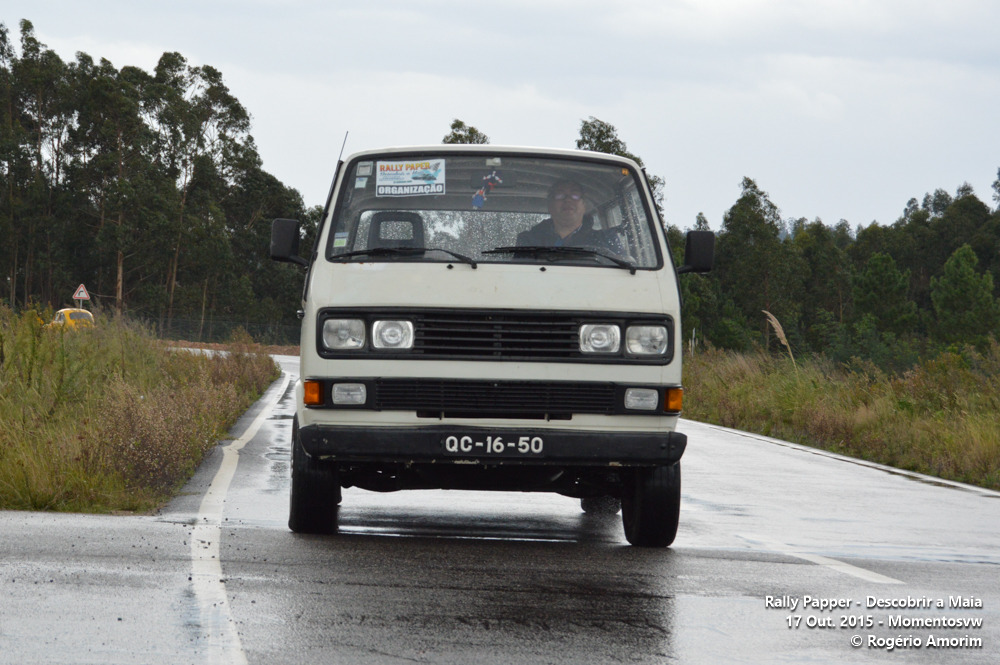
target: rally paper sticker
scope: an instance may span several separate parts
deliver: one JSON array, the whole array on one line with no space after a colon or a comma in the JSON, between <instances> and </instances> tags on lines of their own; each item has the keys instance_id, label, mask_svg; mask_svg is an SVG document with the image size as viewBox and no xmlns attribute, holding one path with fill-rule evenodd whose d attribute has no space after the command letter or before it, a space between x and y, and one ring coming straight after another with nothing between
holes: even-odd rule
<instances>
[{"instance_id":1,"label":"rally paper sticker","mask_svg":"<svg viewBox=\"0 0 1000 665\"><path fill-rule=\"evenodd\" d=\"M440 195L445 193L445 159L427 160L378 162L376 177L376 196L381 197Z\"/></svg>"}]
</instances>

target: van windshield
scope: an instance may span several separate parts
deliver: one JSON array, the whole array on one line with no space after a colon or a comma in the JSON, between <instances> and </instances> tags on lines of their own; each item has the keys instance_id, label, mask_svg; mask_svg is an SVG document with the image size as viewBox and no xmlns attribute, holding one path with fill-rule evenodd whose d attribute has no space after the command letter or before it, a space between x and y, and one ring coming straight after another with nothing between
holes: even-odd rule
<instances>
[{"instance_id":1,"label":"van windshield","mask_svg":"<svg viewBox=\"0 0 1000 665\"><path fill-rule=\"evenodd\" d=\"M560 263L614 268L653 269L662 266L654 222L655 216L642 193L639 174L619 163L566 158L461 153L407 154L360 158L347 165L325 254L330 261L406 261L508 263Z\"/></svg>"}]
</instances>

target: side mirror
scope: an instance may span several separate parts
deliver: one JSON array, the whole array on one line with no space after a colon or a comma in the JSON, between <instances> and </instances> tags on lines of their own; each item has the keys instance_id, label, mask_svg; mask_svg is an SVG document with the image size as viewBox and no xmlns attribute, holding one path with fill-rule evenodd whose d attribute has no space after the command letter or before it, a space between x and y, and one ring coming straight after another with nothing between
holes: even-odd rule
<instances>
[{"instance_id":1,"label":"side mirror","mask_svg":"<svg viewBox=\"0 0 1000 665\"><path fill-rule=\"evenodd\" d=\"M714 264L715 233L711 231L691 231L687 233L684 258L684 265L677 269L678 274L689 273L705 273L711 271Z\"/></svg>"},{"instance_id":2,"label":"side mirror","mask_svg":"<svg viewBox=\"0 0 1000 665\"><path fill-rule=\"evenodd\" d=\"M273 219L270 249L270 258L277 261L294 263L304 266L308 266L308 261L299 256L300 222L295 219Z\"/></svg>"}]
</instances>

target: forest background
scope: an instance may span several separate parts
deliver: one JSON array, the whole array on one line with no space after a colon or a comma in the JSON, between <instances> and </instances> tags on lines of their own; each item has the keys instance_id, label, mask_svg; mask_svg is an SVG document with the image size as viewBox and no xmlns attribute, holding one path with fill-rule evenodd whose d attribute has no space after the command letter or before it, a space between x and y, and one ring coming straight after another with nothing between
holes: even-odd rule
<instances>
[{"instance_id":1,"label":"forest background","mask_svg":"<svg viewBox=\"0 0 1000 665\"><path fill-rule=\"evenodd\" d=\"M180 53L164 53L152 73L79 54L69 63L36 39L30 21L21 21L19 49L0 23L0 302L14 308L67 306L78 284L85 283L99 307L151 323L161 335L206 341L225 338L237 327L264 343L295 342L298 326L295 314L303 278L300 270L267 260L271 219L286 216L303 220L308 248L323 211L321 206L306 207L300 194L264 170L251 133L250 115L226 87L222 73L208 65L192 67ZM779 208L754 180L744 177L737 200L725 214L718 230L716 269L709 275L684 278L686 346L748 351L759 348L820 355L840 364L862 359L886 371L901 372L944 351L987 350L1000 322L1000 214L964 183L952 194L942 188L906 202L893 224L856 226L843 219L831 226L818 219L782 219ZM612 125L592 117L582 121L577 147L632 156ZM456 119L444 142L488 143L488 135ZM675 256L683 250L683 230L666 226ZM662 198L666 183L651 174L653 189ZM1000 170L990 202L1000 205ZM709 229L709 221L699 214L692 228ZM779 322L781 337L765 315L766 310Z\"/></svg>"}]
</instances>

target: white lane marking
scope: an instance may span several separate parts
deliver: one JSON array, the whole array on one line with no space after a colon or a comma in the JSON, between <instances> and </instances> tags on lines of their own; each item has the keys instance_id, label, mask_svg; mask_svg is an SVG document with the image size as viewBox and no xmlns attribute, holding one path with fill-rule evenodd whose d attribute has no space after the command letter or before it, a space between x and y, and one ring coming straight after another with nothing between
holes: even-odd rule
<instances>
[{"instance_id":1,"label":"white lane marking","mask_svg":"<svg viewBox=\"0 0 1000 665\"><path fill-rule=\"evenodd\" d=\"M856 577L869 582L881 584L904 584L903 581L876 573L872 571L849 564L845 562L816 554L792 547L786 544L765 540L757 537L746 535L739 535L745 540L758 543L778 553L801 559L820 565L825 566L839 572Z\"/></svg>"},{"instance_id":2,"label":"white lane marking","mask_svg":"<svg viewBox=\"0 0 1000 665\"><path fill-rule=\"evenodd\" d=\"M272 403L263 408L241 437L222 448L223 459L201 503L191 536L192 582L194 594L199 607L202 636L206 641L206 662L230 665L244 665L248 662L230 612L220 556L221 524L225 499L239 460L239 451L254 437L264 421L271 415L274 407L284 394L290 380L289 374L283 372L283 382Z\"/></svg>"}]
</instances>

